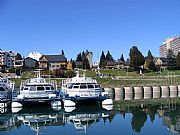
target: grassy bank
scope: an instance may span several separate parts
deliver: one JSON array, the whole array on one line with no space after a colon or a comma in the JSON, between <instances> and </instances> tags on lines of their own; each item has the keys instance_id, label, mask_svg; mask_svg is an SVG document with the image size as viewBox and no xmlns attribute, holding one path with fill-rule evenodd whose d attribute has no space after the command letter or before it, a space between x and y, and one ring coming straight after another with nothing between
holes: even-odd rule
<instances>
[{"instance_id":1,"label":"grassy bank","mask_svg":"<svg viewBox=\"0 0 180 135\"><path fill-rule=\"evenodd\" d=\"M89 77L91 77L97 80L98 83L101 84L102 87L110 87L129 86L142 86L167 85L171 85L171 84L175 85L179 85L180 83L180 70L172 71L164 71L160 73L154 72L145 73L144 75L141 75L136 72L127 72L127 70L100 70L100 73L104 75L102 76L104 77L96 75L96 72L93 70L87 70L86 72L86 76ZM29 78L35 77L35 76L34 72L24 72L20 79L10 79L13 80L15 83L17 88L18 87L19 87L22 80L25 80ZM65 78L52 78L53 80L57 80L57 82L60 88L61 80ZM80 75L82 76L83 75L83 71L80 71ZM171 74L170 75L170 76L167 75Z\"/></svg>"}]
</instances>

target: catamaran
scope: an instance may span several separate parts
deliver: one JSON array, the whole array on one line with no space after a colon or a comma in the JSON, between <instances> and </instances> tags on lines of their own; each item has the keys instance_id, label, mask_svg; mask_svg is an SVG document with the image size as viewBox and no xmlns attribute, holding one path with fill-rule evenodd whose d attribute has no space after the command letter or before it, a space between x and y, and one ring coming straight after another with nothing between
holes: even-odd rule
<instances>
[{"instance_id":1,"label":"catamaran","mask_svg":"<svg viewBox=\"0 0 180 135\"><path fill-rule=\"evenodd\" d=\"M76 77L70 78L67 79L62 81L62 89L61 87L63 94L64 92L64 106L72 106L80 103L84 103L84 102L88 104L95 103L104 102L102 103L112 104L112 100L108 99L108 94L107 92L103 92L102 89L95 79L90 78L85 76L85 73L83 77L81 77L79 76L79 72L77 72ZM73 103L74 101L74 105Z\"/></svg>"},{"instance_id":2,"label":"catamaran","mask_svg":"<svg viewBox=\"0 0 180 135\"><path fill-rule=\"evenodd\" d=\"M60 90L57 89L57 83L54 81L50 81L50 78L49 80L41 77L40 73L40 69L38 73L37 72L37 77L26 80L22 82L21 83L20 87L20 91L18 95L14 98L12 103L12 107L18 107L34 105L45 104L49 104L53 106L54 105L61 105L61 97Z\"/></svg>"}]
</instances>

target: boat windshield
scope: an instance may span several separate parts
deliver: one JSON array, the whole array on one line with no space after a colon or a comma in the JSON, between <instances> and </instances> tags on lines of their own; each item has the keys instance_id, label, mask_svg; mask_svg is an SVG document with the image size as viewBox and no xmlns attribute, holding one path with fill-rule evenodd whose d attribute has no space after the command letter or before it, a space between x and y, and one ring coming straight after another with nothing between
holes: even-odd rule
<instances>
[{"instance_id":1,"label":"boat windshield","mask_svg":"<svg viewBox=\"0 0 180 135\"><path fill-rule=\"evenodd\" d=\"M40 91L45 90L44 87L45 86L37 86L37 91Z\"/></svg>"},{"instance_id":2,"label":"boat windshield","mask_svg":"<svg viewBox=\"0 0 180 135\"><path fill-rule=\"evenodd\" d=\"M92 84L88 84L88 88L94 88L94 85Z\"/></svg>"},{"instance_id":3,"label":"boat windshield","mask_svg":"<svg viewBox=\"0 0 180 135\"><path fill-rule=\"evenodd\" d=\"M87 84L85 83L81 83L80 88L81 89L87 89Z\"/></svg>"},{"instance_id":4,"label":"boat windshield","mask_svg":"<svg viewBox=\"0 0 180 135\"><path fill-rule=\"evenodd\" d=\"M99 88L101 87L97 84L96 83L95 88Z\"/></svg>"},{"instance_id":5,"label":"boat windshield","mask_svg":"<svg viewBox=\"0 0 180 135\"><path fill-rule=\"evenodd\" d=\"M73 85L73 83L71 83L67 85L67 88L72 89Z\"/></svg>"},{"instance_id":6,"label":"boat windshield","mask_svg":"<svg viewBox=\"0 0 180 135\"><path fill-rule=\"evenodd\" d=\"M31 86L29 90L32 91L36 91L36 86Z\"/></svg>"},{"instance_id":7,"label":"boat windshield","mask_svg":"<svg viewBox=\"0 0 180 135\"><path fill-rule=\"evenodd\" d=\"M21 90L25 90L34 91L45 91L43 90L47 91L54 90L53 86L49 85L26 85L26 86L21 88Z\"/></svg>"},{"instance_id":8,"label":"boat windshield","mask_svg":"<svg viewBox=\"0 0 180 135\"><path fill-rule=\"evenodd\" d=\"M88 89L86 88L90 89L99 88L101 87L96 83L69 83L69 85L68 83L66 87L69 89L78 89L76 88L84 89Z\"/></svg>"}]
</instances>

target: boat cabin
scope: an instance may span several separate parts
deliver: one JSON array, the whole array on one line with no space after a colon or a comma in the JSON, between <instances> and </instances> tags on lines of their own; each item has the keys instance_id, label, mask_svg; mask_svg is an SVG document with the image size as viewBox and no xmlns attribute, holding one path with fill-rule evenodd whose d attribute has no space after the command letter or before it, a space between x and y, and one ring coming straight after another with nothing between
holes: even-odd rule
<instances>
[{"instance_id":1,"label":"boat cabin","mask_svg":"<svg viewBox=\"0 0 180 135\"><path fill-rule=\"evenodd\" d=\"M51 85L26 85L20 89L22 90L20 91L50 91L54 90L54 87Z\"/></svg>"},{"instance_id":2,"label":"boat cabin","mask_svg":"<svg viewBox=\"0 0 180 135\"><path fill-rule=\"evenodd\" d=\"M98 84L94 83L69 83L68 85L67 83L67 88L70 89L92 89L99 90L100 88L100 86Z\"/></svg>"}]
</instances>

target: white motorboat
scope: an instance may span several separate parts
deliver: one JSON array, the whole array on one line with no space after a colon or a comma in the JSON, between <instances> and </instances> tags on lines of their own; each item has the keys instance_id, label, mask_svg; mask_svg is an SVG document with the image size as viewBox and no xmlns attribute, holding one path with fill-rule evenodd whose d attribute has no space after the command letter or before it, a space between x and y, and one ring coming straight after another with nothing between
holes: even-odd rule
<instances>
[{"instance_id":1,"label":"white motorboat","mask_svg":"<svg viewBox=\"0 0 180 135\"><path fill-rule=\"evenodd\" d=\"M44 78L43 79L40 75L40 71L39 71L36 78L32 78L25 81L21 82L20 91L18 95L14 98L12 103L12 107L21 107L25 105L28 106L33 104L34 105L43 104L41 103L47 104L51 104L52 106L57 105L61 105L61 99L60 90L57 89L57 85L55 81L53 82Z\"/></svg>"},{"instance_id":2,"label":"white motorboat","mask_svg":"<svg viewBox=\"0 0 180 135\"><path fill-rule=\"evenodd\" d=\"M62 88L61 88L65 96L64 95L64 100L68 100L72 101L76 103L81 103L85 102L89 104L94 103L101 102L107 99L108 97L108 93L104 92L102 92L102 89L95 79L90 78L85 76L85 75L82 77L79 76L79 72L78 71L76 77L70 78L67 79L62 81ZM68 105L71 106L71 105L72 104Z\"/></svg>"},{"instance_id":3,"label":"white motorboat","mask_svg":"<svg viewBox=\"0 0 180 135\"><path fill-rule=\"evenodd\" d=\"M9 106L7 105L10 104L10 103L12 99L12 92L14 89L14 83L7 78L0 78L0 106L1 108Z\"/></svg>"}]
</instances>

